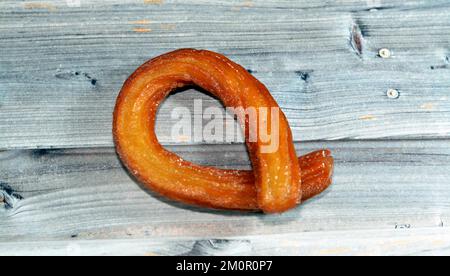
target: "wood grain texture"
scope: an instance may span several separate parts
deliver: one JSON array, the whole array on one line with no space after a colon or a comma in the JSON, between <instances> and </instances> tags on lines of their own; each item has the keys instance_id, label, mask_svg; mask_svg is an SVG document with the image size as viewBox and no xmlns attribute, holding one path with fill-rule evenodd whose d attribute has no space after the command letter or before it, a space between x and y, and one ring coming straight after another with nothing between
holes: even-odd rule
<instances>
[{"instance_id":1,"label":"wood grain texture","mask_svg":"<svg viewBox=\"0 0 450 276\"><path fill-rule=\"evenodd\" d=\"M111 114L115 99L123 82L132 71L149 58L174 49L185 47L205 48L221 52L243 65L267 85L285 112L292 126L295 140L382 139L447 138L450 132L450 102L448 96L450 85L449 59L450 53L450 1L337 1L324 3L320 1L215 1L163 1L159 4L146 4L142 1L115 1L81 0L81 7L68 7L65 1L1 1L0 6L0 128L0 149L112 146L111 131ZM205 99L204 107L219 104L213 99L194 93L172 96L165 104L159 117L164 126L158 128L160 140L165 144L173 144L169 126L174 123L169 113L176 106L192 107L194 99ZM389 60L377 57L379 48L389 48L393 54ZM390 87L400 90L400 96L397 100L387 97L386 92Z\"/></svg>"},{"instance_id":2,"label":"wood grain texture","mask_svg":"<svg viewBox=\"0 0 450 276\"><path fill-rule=\"evenodd\" d=\"M0 5L0 255L349 255L449 255L450 191L450 1L382 0L293 1L289 0L171 0L155 1L133 0L81 0L77 6L76 1L54 0L1 0ZM125 79L143 62L162 53L184 47L205 48L223 53L242 65L268 86L290 121L299 154L329 146L336 158L335 182L328 192L285 214L272 216L213 211L189 207L168 201L141 188L125 171L112 148L111 123L115 99ZM203 141L198 145L174 140L170 132L177 121L170 116L175 107L186 107L196 118L201 112L194 110L194 100L203 99L203 109L221 105L215 99L193 90L173 95L161 106L156 128L160 141L185 158L201 164L229 168L250 168L244 145L213 145L211 141ZM386 59L377 56L380 48L390 49L392 56ZM399 90L399 98L389 98L386 91L391 88Z\"/></svg>"},{"instance_id":3,"label":"wood grain texture","mask_svg":"<svg viewBox=\"0 0 450 276\"><path fill-rule=\"evenodd\" d=\"M196 238L283 234L308 232L351 231L376 229L397 230L428 227L445 228L450 220L450 188L449 184L450 164L450 141L426 141L358 142L305 143L299 145L299 154L328 145L333 152L336 159L334 183L328 192L283 215L267 215L213 211L190 207L167 201L154 194L145 192L126 174L112 149L4 151L0 157L1 192L6 200L5 208L0 208L0 242L14 241L90 239L153 238ZM169 147L185 158L206 165L215 165L228 168L248 168L249 163L243 145L223 145L185 146Z\"/></svg>"},{"instance_id":4,"label":"wood grain texture","mask_svg":"<svg viewBox=\"0 0 450 276\"><path fill-rule=\"evenodd\" d=\"M47 256L49 255L86 256L98 255L103 256L115 255L124 256L171 256L175 255L182 256L221 256L230 255L239 256L254 255L258 256L275 255L302 255L325 256L370 255L450 255L450 234L447 229L410 229L401 231L391 230L373 230L318 233L317 232L296 234L253 236L240 236L227 239L207 239L203 240L193 239L146 239L71 241L22 242L0 243L0 256L7 255Z\"/></svg>"}]
</instances>

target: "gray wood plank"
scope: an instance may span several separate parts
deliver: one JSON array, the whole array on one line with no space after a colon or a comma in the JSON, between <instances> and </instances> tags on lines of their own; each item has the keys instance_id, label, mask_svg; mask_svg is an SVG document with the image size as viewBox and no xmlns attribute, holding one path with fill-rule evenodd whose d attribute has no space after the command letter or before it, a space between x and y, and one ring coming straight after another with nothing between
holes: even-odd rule
<instances>
[{"instance_id":1,"label":"gray wood plank","mask_svg":"<svg viewBox=\"0 0 450 276\"><path fill-rule=\"evenodd\" d=\"M342 0L330 1L312 0L308 1L274 0L217 0L213 1L201 0L112 0L105 1L99 0L50 0L46 1L34 0L21 1L9 0L3 0L2 5L6 11L14 11L18 8L23 8L38 11L57 11L66 9L68 7L72 8L83 7L105 7L116 6L140 9L145 5L149 7L153 6L167 8L177 9L181 7L184 9L213 8L220 10L225 9L230 9L236 11L245 11L251 9L292 9L312 12L333 11L341 11L345 12L352 11L373 11L391 9L398 9L402 10L448 6L449 4L447 0L437 0L432 2L420 0L410 0L406 1L396 0L387 1L377 0Z\"/></svg>"},{"instance_id":2,"label":"gray wood plank","mask_svg":"<svg viewBox=\"0 0 450 276\"><path fill-rule=\"evenodd\" d=\"M159 4L146 4L136 1L82 1L81 7L68 7L64 1L1 1L0 9L0 149L111 146L111 114L116 96L123 82L136 67L153 56L181 47L207 48L221 52L247 67L268 86L291 122L295 140L377 139L382 138L397 139L440 138L450 136L450 102L448 96L450 85L449 63L450 49L450 1L336 1L323 4L323 1L220 1L214 5L207 1L164 1ZM205 99L204 107L219 104L213 100L194 93L171 96L160 115L159 136L164 145L175 143L170 135L170 111L176 106L191 106L195 98ZM390 59L380 59L377 54L379 48L388 48L394 53ZM390 87L400 90L400 96L397 100L387 97L386 92Z\"/></svg>"},{"instance_id":3,"label":"gray wood plank","mask_svg":"<svg viewBox=\"0 0 450 276\"><path fill-rule=\"evenodd\" d=\"M394 230L378 230L327 232L316 232L297 234L250 236L242 236L225 239L138 239L116 240L92 240L88 241L72 239L71 241L21 242L0 243L0 256L8 256L12 255L43 256L51 255L84 256L100 255L107 256L114 255L127 256L131 255L150 256L169 256L178 255L187 256L262 255L303 255L326 256L371 255L450 255L450 233L447 228L422 228L398 231Z\"/></svg>"},{"instance_id":4,"label":"gray wood plank","mask_svg":"<svg viewBox=\"0 0 450 276\"><path fill-rule=\"evenodd\" d=\"M428 141L394 141L387 143L380 141L350 142L316 142L298 144L299 154L323 147L331 148L336 159L334 184L327 192L296 209L281 215L268 215L215 211L189 207L163 199L153 193L142 190L125 172L112 149L108 148L88 149L7 151L0 153L0 192L3 196L3 203L0 207L0 242L15 241L90 239L112 239L135 238L139 239L192 237L196 239L259 235L377 229L396 230L430 227L446 227L450 220L450 175L450 141L446 140ZM243 145L204 145L200 146L174 146L169 148L187 159L202 164L230 168L248 168L249 164Z\"/></svg>"}]
</instances>

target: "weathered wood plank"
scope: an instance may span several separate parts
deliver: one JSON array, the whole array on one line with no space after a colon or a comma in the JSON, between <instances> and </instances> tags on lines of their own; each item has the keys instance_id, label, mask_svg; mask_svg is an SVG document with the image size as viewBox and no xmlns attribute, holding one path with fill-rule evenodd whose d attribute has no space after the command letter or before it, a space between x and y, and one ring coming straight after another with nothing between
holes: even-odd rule
<instances>
[{"instance_id":1,"label":"weathered wood plank","mask_svg":"<svg viewBox=\"0 0 450 276\"><path fill-rule=\"evenodd\" d=\"M111 114L115 98L124 80L140 64L151 57L176 48L187 47L206 48L222 52L248 68L267 85L284 110L292 125L295 140L405 138L425 138L448 137L450 132L450 102L448 96L450 85L449 61L450 51L450 12L449 1L380 1L337 1L324 6L322 1L254 1L237 10L235 6L246 2L232 1L221 1L213 5L208 1L165 1L160 5L146 5L141 1L82 1L81 7L67 7L62 0L55 3L54 8L41 2L1 1L0 6L0 120L0 149L111 146ZM170 111L176 106L191 106L195 98L205 99L204 107L218 104L212 100L192 93L176 95L166 102L159 120L165 124L158 129L160 140L166 144L174 143L170 133ZM385 47L393 51L392 59L377 58L377 49ZM398 100L385 96L388 87L401 91ZM369 10L378 6L378 12Z\"/></svg>"},{"instance_id":2,"label":"weathered wood plank","mask_svg":"<svg viewBox=\"0 0 450 276\"><path fill-rule=\"evenodd\" d=\"M351 255L450 255L450 233L447 228L434 229L424 228L398 231L392 230L377 230L330 232L316 232L296 234L253 236L241 236L228 239L206 239L202 240L190 239L139 239L117 240L100 240L82 241L75 239L68 241L22 242L0 243L0 256L19 255L36 256L59 255L78 256L107 255L134 256L138 255L145 256L165 256L169 255L196 256L253 255L260 256L269 255L273 256L284 255L342 256Z\"/></svg>"},{"instance_id":3,"label":"weathered wood plank","mask_svg":"<svg viewBox=\"0 0 450 276\"><path fill-rule=\"evenodd\" d=\"M327 146L333 150L336 161L334 184L322 197L310 201L298 208L282 215L267 215L213 211L189 207L171 202L144 191L125 173L112 149L8 151L0 153L0 192L4 198L4 206L0 206L0 241L67 240L73 236L79 239L104 239L174 237L182 238L191 237L226 237L252 235L281 234L317 231L328 231L378 229L400 230L404 228L443 227L449 223L450 217L450 174L450 141L446 140L425 141L359 142L304 143L298 145L300 153ZM249 168L244 145L217 146L212 145L169 147L185 158L203 164L231 168Z\"/></svg>"},{"instance_id":4,"label":"weathered wood plank","mask_svg":"<svg viewBox=\"0 0 450 276\"><path fill-rule=\"evenodd\" d=\"M411 0L407 1L397 0L386 1L378 0L342 0L330 1L325 3L320 0L301 1L279 0L215 0L214 2L205 0L112 0L105 1L99 0L24 0L20 1L12 0L3 0L2 3L5 11L16 11L18 7L33 10L56 11L69 7L73 8L82 7L104 7L117 6L141 9L143 5L171 8L195 9L202 8L212 8L220 10L225 9L231 9L235 11L245 11L251 9L296 9L310 12L335 11L341 11L345 12L352 11L372 11L392 9L398 9L402 10L422 8L442 7L449 6L448 0L437 0L432 2L420 0Z\"/></svg>"}]
</instances>

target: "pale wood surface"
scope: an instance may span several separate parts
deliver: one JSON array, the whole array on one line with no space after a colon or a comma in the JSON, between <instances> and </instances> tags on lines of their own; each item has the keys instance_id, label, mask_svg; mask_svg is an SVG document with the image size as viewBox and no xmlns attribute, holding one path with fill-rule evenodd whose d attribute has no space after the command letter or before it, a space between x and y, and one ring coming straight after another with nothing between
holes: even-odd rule
<instances>
[{"instance_id":1,"label":"pale wood surface","mask_svg":"<svg viewBox=\"0 0 450 276\"><path fill-rule=\"evenodd\" d=\"M222 52L252 71L270 89L289 119L296 140L448 137L450 130L450 103L448 96L450 85L449 57L450 53L450 7L447 1L368 1L340 1L324 4L320 1L220 1L164 1L159 5L145 4L141 1L83 1L80 8L67 7L62 0L49 6L50 1L44 2L4 1L0 2L0 121L0 149L50 147L112 146L111 134L111 113L115 98L124 80L138 66L150 58L173 49L185 47L205 48ZM168 100L167 107L192 105L195 94L181 95ZM379 48L389 48L394 55L389 60L376 57ZM169 128L159 127L160 138L163 143L171 143ZM390 99L385 94L390 87L400 90L400 99ZM170 113L161 111L160 120L170 122ZM375 5L380 9L370 11Z\"/></svg>"},{"instance_id":2,"label":"pale wood surface","mask_svg":"<svg viewBox=\"0 0 450 276\"><path fill-rule=\"evenodd\" d=\"M394 0L292 1L288 0L244 1L165 0L159 1L129 0L81 0L81 7L68 7L64 0L35 1L1 0L0 5L0 151L0 190L0 255L19 254L177 255L182 254L292 255L403 254L449 254L450 184L450 1ZM143 190L128 176L115 155L111 135L111 114L115 99L123 82L135 68L151 57L182 47L204 48L222 52L248 69L268 87L285 112L291 124L299 153L325 147L331 148L336 158L335 182L325 194L286 214L270 216L203 210L169 202ZM204 99L203 108L221 105L216 100L194 91L172 95L163 105L158 118L157 132L161 142L187 159L203 164L231 168L250 168L244 145L185 145L172 140L170 111L175 107L186 106L193 112L193 99ZM388 60L377 55L380 48L388 48L393 54ZM386 92L391 87L401 92L398 99L389 98Z\"/></svg>"},{"instance_id":3,"label":"pale wood surface","mask_svg":"<svg viewBox=\"0 0 450 276\"><path fill-rule=\"evenodd\" d=\"M210 211L174 203L142 190L125 172L112 149L55 150L51 151L7 151L1 158L3 166L0 170L3 183L15 189L5 195L10 203L7 209L0 209L0 241L47 239L69 239L74 235L79 239L171 237L218 237L238 235L253 235L371 229L391 229L446 226L450 218L450 186L448 182L450 167L450 143L446 141L393 141L389 143L381 142L348 142L304 143L298 145L302 153L328 145L336 157L334 184L326 193L283 215L268 215L231 212ZM204 165L216 165L228 168L248 168L249 163L243 146L202 146L170 148L185 158Z\"/></svg>"},{"instance_id":4,"label":"pale wood surface","mask_svg":"<svg viewBox=\"0 0 450 276\"><path fill-rule=\"evenodd\" d=\"M183 256L221 256L234 255L241 256L254 255L258 256L273 255L312 255L316 256L391 255L429 256L450 254L450 233L444 229L421 229L410 230L375 230L330 232L253 236L235 236L231 238L215 239L177 239L171 238L153 239L101 240L79 241L74 240L58 241L14 242L0 243L0 255L20 255L45 256L49 255L84 256L96 255L107 256L111 255L128 256L170 256L174 255Z\"/></svg>"}]
</instances>

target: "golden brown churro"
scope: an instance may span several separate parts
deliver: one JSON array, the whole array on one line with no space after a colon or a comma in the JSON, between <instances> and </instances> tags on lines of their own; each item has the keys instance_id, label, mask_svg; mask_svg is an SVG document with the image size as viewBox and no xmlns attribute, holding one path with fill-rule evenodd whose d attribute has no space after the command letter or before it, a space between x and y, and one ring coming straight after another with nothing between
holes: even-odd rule
<instances>
[{"instance_id":1,"label":"golden brown churro","mask_svg":"<svg viewBox=\"0 0 450 276\"><path fill-rule=\"evenodd\" d=\"M330 185L333 166L333 160L328 150L323 150L297 158L289 125L286 118L265 86L239 65L219 54L205 50L182 49L154 58L143 65L134 72L125 83L118 97L114 114L113 133L118 154L131 173L146 186L169 198L190 204L220 209L251 210L261 210L267 213L276 213L285 211L297 206L300 202L320 193ZM196 85L208 91L222 101L225 106L237 108L255 108L257 117L278 118L276 121L264 120L267 130L277 129L276 135L277 145L276 150L268 150L268 143L260 137L262 127L258 126L256 140L251 140L249 132L245 134L253 171L225 170L193 164L166 150L160 145L154 132L155 119L158 106L171 91L189 85ZM237 113L238 121L249 130L251 122L247 116Z\"/></svg>"}]
</instances>

